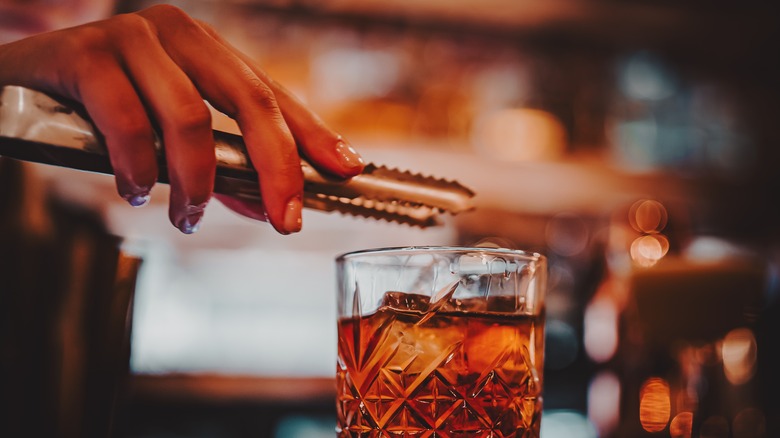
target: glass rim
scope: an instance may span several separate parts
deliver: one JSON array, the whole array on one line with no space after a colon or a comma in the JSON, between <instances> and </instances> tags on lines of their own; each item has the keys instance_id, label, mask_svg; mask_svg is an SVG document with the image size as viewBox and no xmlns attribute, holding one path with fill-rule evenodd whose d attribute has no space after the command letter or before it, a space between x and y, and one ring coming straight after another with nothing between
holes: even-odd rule
<instances>
[{"instance_id":1,"label":"glass rim","mask_svg":"<svg viewBox=\"0 0 780 438\"><path fill-rule=\"evenodd\" d=\"M351 251L340 254L334 259L339 263L355 257L364 256L398 255L413 254L440 253L481 253L495 255L505 255L536 262L546 261L546 257L541 253L522 250L499 247L451 246L407 246L385 247L371 248Z\"/></svg>"}]
</instances>

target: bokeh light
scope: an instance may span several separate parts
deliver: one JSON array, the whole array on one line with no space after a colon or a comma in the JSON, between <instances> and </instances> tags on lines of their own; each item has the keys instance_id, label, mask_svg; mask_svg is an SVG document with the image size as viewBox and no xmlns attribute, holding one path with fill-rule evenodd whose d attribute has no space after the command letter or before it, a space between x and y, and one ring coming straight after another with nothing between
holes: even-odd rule
<instances>
[{"instance_id":1,"label":"bokeh light","mask_svg":"<svg viewBox=\"0 0 780 438\"><path fill-rule=\"evenodd\" d=\"M646 233L657 233L662 231L666 226L668 218L668 214L666 209L660 202L652 200L641 200L634 203L629 210L629 221L631 225L637 232Z\"/></svg>"},{"instance_id":2,"label":"bokeh light","mask_svg":"<svg viewBox=\"0 0 780 438\"><path fill-rule=\"evenodd\" d=\"M560 121L550 113L539 110L523 108L501 109L490 113L476 120L472 141L480 155L496 160L518 162L553 160L560 158L565 151L567 141L565 129Z\"/></svg>"},{"instance_id":3,"label":"bokeh light","mask_svg":"<svg viewBox=\"0 0 780 438\"><path fill-rule=\"evenodd\" d=\"M645 381L640 390L640 401L639 414L640 422L644 430L648 432L658 432L663 430L669 421L671 412L671 404L669 384L663 379L656 377L652 377Z\"/></svg>"},{"instance_id":4,"label":"bokeh light","mask_svg":"<svg viewBox=\"0 0 780 438\"><path fill-rule=\"evenodd\" d=\"M678 414L674 417L670 424L670 438L691 438L692 434L693 420L693 413L686 411Z\"/></svg>"},{"instance_id":5,"label":"bokeh light","mask_svg":"<svg viewBox=\"0 0 780 438\"><path fill-rule=\"evenodd\" d=\"M612 358L617 349L618 341L618 310L612 300L606 299L598 299L589 304L584 313L584 347L589 357L596 362L602 363L607 361Z\"/></svg>"},{"instance_id":6,"label":"bokeh light","mask_svg":"<svg viewBox=\"0 0 780 438\"><path fill-rule=\"evenodd\" d=\"M711 262L721 262L733 259L749 257L751 253L749 250L734 243L720 237L712 236L697 236L687 245L684 251L684 255L689 259L704 263Z\"/></svg>"},{"instance_id":7,"label":"bokeh light","mask_svg":"<svg viewBox=\"0 0 780 438\"><path fill-rule=\"evenodd\" d=\"M400 78L402 58L398 54L388 50L367 50L349 47L341 47L323 51L311 60L312 77L316 82L313 88L318 94L317 98L324 101L333 102L382 96L387 94Z\"/></svg>"},{"instance_id":8,"label":"bokeh light","mask_svg":"<svg viewBox=\"0 0 780 438\"><path fill-rule=\"evenodd\" d=\"M619 422L620 401L621 387L620 381L616 374L610 371L602 371L595 376L589 384L587 397L588 417L596 428L600 436L609 436L616 428Z\"/></svg>"},{"instance_id":9,"label":"bokeh light","mask_svg":"<svg viewBox=\"0 0 780 438\"><path fill-rule=\"evenodd\" d=\"M677 85L675 79L665 67L659 58L648 52L637 52L626 58L619 68L619 76L621 91L627 96L639 100L650 100L655 101L664 99L674 94L677 90Z\"/></svg>"},{"instance_id":10,"label":"bokeh light","mask_svg":"<svg viewBox=\"0 0 780 438\"><path fill-rule=\"evenodd\" d=\"M632 243L630 249L630 254L633 261L640 266L649 267L654 265L669 252L669 241L664 235L658 234L651 234L638 237Z\"/></svg>"},{"instance_id":11,"label":"bokeh light","mask_svg":"<svg viewBox=\"0 0 780 438\"><path fill-rule=\"evenodd\" d=\"M752 331L746 328L739 328L731 331L724 337L721 348L721 353L724 372L729 382L735 385L740 385L749 381L753 376L756 370L757 352L757 344Z\"/></svg>"},{"instance_id":12,"label":"bokeh light","mask_svg":"<svg viewBox=\"0 0 780 438\"><path fill-rule=\"evenodd\" d=\"M597 438L597 434L593 426L584 415L579 412L567 410L549 410L544 413L544 419L541 424L540 436L547 438Z\"/></svg>"}]
</instances>

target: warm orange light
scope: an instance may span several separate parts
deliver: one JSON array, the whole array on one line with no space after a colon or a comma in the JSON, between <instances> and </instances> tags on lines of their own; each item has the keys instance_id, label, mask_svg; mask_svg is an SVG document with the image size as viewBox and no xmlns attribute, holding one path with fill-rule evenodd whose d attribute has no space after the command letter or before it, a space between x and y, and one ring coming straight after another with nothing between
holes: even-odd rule
<instances>
[{"instance_id":1,"label":"warm orange light","mask_svg":"<svg viewBox=\"0 0 780 438\"><path fill-rule=\"evenodd\" d=\"M723 363L724 372L729 382L735 385L743 384L749 381L755 373L757 357L757 344L752 331L746 328L740 328L730 331L723 340L721 348L721 355Z\"/></svg>"},{"instance_id":2,"label":"warm orange light","mask_svg":"<svg viewBox=\"0 0 780 438\"><path fill-rule=\"evenodd\" d=\"M629 221L631 225L636 231L644 233L656 233L662 231L667 224L668 214L666 208L660 202L652 200L641 200L634 203L629 210Z\"/></svg>"},{"instance_id":3,"label":"warm orange light","mask_svg":"<svg viewBox=\"0 0 780 438\"><path fill-rule=\"evenodd\" d=\"M661 248L661 257L665 256L668 252L670 248L670 244L668 238L663 234L653 234L652 237L657 241Z\"/></svg>"},{"instance_id":4,"label":"warm orange light","mask_svg":"<svg viewBox=\"0 0 780 438\"><path fill-rule=\"evenodd\" d=\"M477 123L473 133L473 142L483 156L500 160L521 162L525 161L552 160L559 158L565 151L566 143L566 134L562 123L553 115L545 111L523 108L501 110L487 115Z\"/></svg>"},{"instance_id":5,"label":"warm orange light","mask_svg":"<svg viewBox=\"0 0 780 438\"><path fill-rule=\"evenodd\" d=\"M648 432L658 432L663 430L669 421L671 413L671 404L669 384L663 379L655 377L646 380L642 386L640 393L640 408L639 416L642 427Z\"/></svg>"},{"instance_id":6,"label":"warm orange light","mask_svg":"<svg viewBox=\"0 0 780 438\"><path fill-rule=\"evenodd\" d=\"M681 344L677 354L677 360L680 371L683 377L688 383L681 386L680 391L676 391L675 400L675 407L681 412L697 412L699 401L699 390L697 382L702 382L702 365L698 353L699 347Z\"/></svg>"},{"instance_id":7,"label":"warm orange light","mask_svg":"<svg viewBox=\"0 0 780 438\"><path fill-rule=\"evenodd\" d=\"M693 413L691 412L681 412L674 417L670 424L670 434L671 438L691 438L692 433Z\"/></svg>"},{"instance_id":8,"label":"warm orange light","mask_svg":"<svg viewBox=\"0 0 780 438\"><path fill-rule=\"evenodd\" d=\"M654 265L669 252L669 243L667 238L660 234L653 234L639 237L632 242L630 249L630 254L633 261L641 266L648 267Z\"/></svg>"}]
</instances>

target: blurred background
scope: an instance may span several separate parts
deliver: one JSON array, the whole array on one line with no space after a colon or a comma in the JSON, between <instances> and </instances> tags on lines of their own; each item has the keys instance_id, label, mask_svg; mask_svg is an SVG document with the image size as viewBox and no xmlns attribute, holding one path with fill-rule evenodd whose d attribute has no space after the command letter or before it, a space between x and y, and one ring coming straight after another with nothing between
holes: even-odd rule
<instances>
[{"instance_id":1,"label":"blurred background","mask_svg":"<svg viewBox=\"0 0 780 438\"><path fill-rule=\"evenodd\" d=\"M562 0L410 1L192 0L171 2L215 28L305 102L371 161L456 180L476 191L476 210L447 219L442 227L422 229L307 211L300 235L281 237L265 224L252 222L212 202L199 233L185 237L167 223L167 188L155 187L150 206L133 210L117 198L110 178L86 174L54 187L61 196L96 204L110 234L122 237L122 250L140 260L131 311L130 380L118 403L114 432L121 437L329 437L334 436L336 336L334 256L346 251L383 246L491 244L543 252L550 260L542 437L769 437L778 436L777 370L780 209L779 75L777 9L763 2ZM120 1L119 11L135 11L159 2ZM36 166L36 173L62 181L61 170Z\"/></svg>"}]
</instances>

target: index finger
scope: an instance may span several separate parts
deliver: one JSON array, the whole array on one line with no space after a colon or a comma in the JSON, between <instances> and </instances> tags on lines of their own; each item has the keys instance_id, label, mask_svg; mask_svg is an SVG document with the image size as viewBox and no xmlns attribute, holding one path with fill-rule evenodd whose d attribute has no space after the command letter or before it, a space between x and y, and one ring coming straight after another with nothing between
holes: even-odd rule
<instances>
[{"instance_id":1,"label":"index finger","mask_svg":"<svg viewBox=\"0 0 780 438\"><path fill-rule=\"evenodd\" d=\"M329 127L313 112L306 107L300 100L260 69L251 58L234 47L222 37L207 23L199 22L202 28L214 39L240 59L273 91L282 113L301 152L308 158L315 167L330 174L344 178L356 176L363 171L365 164L361 156L344 138Z\"/></svg>"},{"instance_id":2,"label":"index finger","mask_svg":"<svg viewBox=\"0 0 780 438\"><path fill-rule=\"evenodd\" d=\"M156 24L160 42L167 53L186 74L204 97L218 109L236 120L240 128L253 164L257 171L264 208L270 223L283 235L301 230L301 220L303 181L300 158L293 137L281 112L273 91L244 62L207 34L199 24L177 8L169 6L157 6L141 12L145 17Z\"/></svg>"}]
</instances>

